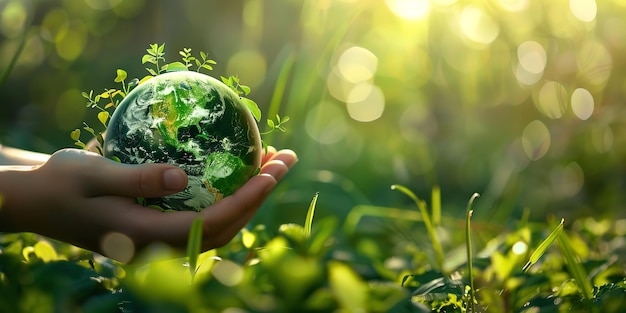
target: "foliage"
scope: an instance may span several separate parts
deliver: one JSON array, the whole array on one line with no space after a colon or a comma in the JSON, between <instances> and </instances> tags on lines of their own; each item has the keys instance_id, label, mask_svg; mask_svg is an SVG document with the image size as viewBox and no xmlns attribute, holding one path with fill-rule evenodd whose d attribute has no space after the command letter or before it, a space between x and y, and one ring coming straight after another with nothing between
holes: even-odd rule
<instances>
[{"instance_id":1,"label":"foliage","mask_svg":"<svg viewBox=\"0 0 626 313\"><path fill-rule=\"evenodd\" d=\"M141 60L142 64L150 64L154 66L145 68L150 73L140 80L135 78L126 83L128 73L122 69L117 69L114 82L120 84L120 89L105 89L102 93L94 95L94 91L82 92L82 97L87 100L87 107L99 110L97 117L103 130L97 131L84 122L83 130L87 131L95 140L94 148L99 154L103 155L102 147L108 121L110 116L120 103L133 88L151 78L160 74L168 72L191 70L195 63L197 73L203 70L211 71L216 62L208 57L207 52L199 51L200 59L193 55L191 48L183 48L179 53L184 63L177 61L166 64L165 51L165 43L159 45L155 43L149 46ZM221 81L237 94L242 102L258 122L261 120L261 111L255 101L245 97L251 92L251 88L241 84L237 76L222 77ZM268 130L261 134L266 135L278 130L283 132L287 131L283 124L289 121L288 115L282 118L276 113L276 122L267 118ZM81 129L77 128L70 133L71 138L76 146L87 150L91 148L81 140ZM263 146L267 148L267 143L263 140ZM106 104L100 105L103 100Z\"/></svg>"},{"instance_id":2,"label":"foliage","mask_svg":"<svg viewBox=\"0 0 626 313\"><path fill-rule=\"evenodd\" d=\"M473 236L486 236L491 239L472 261L474 268L463 265L468 260L452 261L459 256L458 249L468 245L468 230L452 227L460 220L443 218L443 229L438 230L443 237L459 238L459 245L445 252L444 274L436 262L428 262L432 250L422 249L430 243L421 242L373 240L361 226L349 231L339 226L337 218L329 217L313 221L319 195L315 194L311 202L303 225L290 223L273 230L260 225L244 229L229 245L200 254L199 227L192 227L186 257L162 246L151 247L149 254L140 254L134 264L122 264L92 253L27 233L0 237L0 303L2 311L18 312L35 310L39 312L68 311L99 312L220 312L237 308L249 312L331 312L344 311L389 312L621 312L626 305L626 278L623 261L604 257L600 246L593 244L621 231L617 222L603 232L593 227L578 231L565 230L561 222L546 236L547 224L533 224L519 220L516 228L496 233L474 227ZM587 294L577 276L574 267L579 267L592 288ZM413 232L423 228L423 222L412 222ZM476 195L471 200L466 211L471 212ZM598 225L604 222L588 220L589 225ZM622 242L617 249L626 248ZM469 226L469 212L466 221Z\"/></svg>"}]
</instances>

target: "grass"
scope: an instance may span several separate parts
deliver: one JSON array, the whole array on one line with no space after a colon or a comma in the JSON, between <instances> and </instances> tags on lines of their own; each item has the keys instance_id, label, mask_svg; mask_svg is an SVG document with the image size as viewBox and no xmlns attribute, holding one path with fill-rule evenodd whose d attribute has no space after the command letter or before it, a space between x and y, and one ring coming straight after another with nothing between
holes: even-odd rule
<instances>
[{"instance_id":1,"label":"grass","mask_svg":"<svg viewBox=\"0 0 626 313\"><path fill-rule=\"evenodd\" d=\"M486 235L472 226L470 220L478 194L473 195L468 202L463 227L453 227L458 221L442 215L440 234L449 240L441 242L386 241L385 235L373 239L354 218L339 221L331 217L313 219L320 195L315 194L308 208L303 224L285 224L276 229L268 229L262 225L246 228L227 246L200 254L199 221L191 230L187 255L176 255L166 247L154 247L149 255L139 256L143 263L126 265L32 234L8 234L0 237L0 302L2 311L19 311L25 308L65 311L78 308L86 312L142 312L165 308L169 312L217 312L237 308L250 312L330 312L359 310L369 312L619 312L626 304L626 280L621 262L603 255L591 243L601 239L589 233L571 232L563 221L550 227L551 223L520 223L519 228L489 235L488 244L474 244L473 239ZM428 262L431 251L419 248L440 244L444 259L453 258L458 247L466 251L467 260L444 274L438 261ZM414 211L379 207L355 207L353 211L388 225L396 223L397 210ZM422 230L427 219L406 220L414 231ZM522 251L512 247L521 243L537 248ZM589 252L581 256L581 245ZM388 212L387 216L372 213Z\"/></svg>"}]
</instances>

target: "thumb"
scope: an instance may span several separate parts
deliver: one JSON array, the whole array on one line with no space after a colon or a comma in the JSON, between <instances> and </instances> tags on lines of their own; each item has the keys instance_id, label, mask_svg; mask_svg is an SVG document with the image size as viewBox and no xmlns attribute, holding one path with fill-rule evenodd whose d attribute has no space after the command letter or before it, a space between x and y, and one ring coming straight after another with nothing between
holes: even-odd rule
<instances>
[{"instance_id":1,"label":"thumb","mask_svg":"<svg viewBox=\"0 0 626 313\"><path fill-rule=\"evenodd\" d=\"M156 197L168 195L182 190L187 186L188 180L186 173L178 167L166 164L123 164L103 158L101 160L103 164L93 171L88 186L88 193L93 196L110 195L114 195L134 197Z\"/></svg>"}]
</instances>

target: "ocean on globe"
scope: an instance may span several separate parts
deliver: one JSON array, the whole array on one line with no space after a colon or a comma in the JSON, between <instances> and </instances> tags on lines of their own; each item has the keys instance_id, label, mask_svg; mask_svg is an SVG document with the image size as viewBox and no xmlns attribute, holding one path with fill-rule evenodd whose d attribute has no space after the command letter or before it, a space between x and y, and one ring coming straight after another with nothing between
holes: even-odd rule
<instances>
[{"instance_id":1,"label":"ocean on globe","mask_svg":"<svg viewBox=\"0 0 626 313\"><path fill-rule=\"evenodd\" d=\"M166 163L178 166L188 174L188 184L183 191L165 197L143 199L143 205L160 208L165 211L200 211L224 197L232 194L259 171L262 149L259 131L251 112L242 104L238 95L222 82L208 75L189 71L178 71L158 75L144 82L131 91L117 107L108 124L103 147L104 156L125 163Z\"/></svg>"}]
</instances>

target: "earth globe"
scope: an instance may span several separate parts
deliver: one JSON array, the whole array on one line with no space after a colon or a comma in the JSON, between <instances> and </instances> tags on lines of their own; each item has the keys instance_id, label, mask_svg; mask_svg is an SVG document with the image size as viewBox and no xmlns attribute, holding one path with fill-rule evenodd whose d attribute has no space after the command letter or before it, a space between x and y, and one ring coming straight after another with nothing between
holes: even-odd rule
<instances>
[{"instance_id":1,"label":"earth globe","mask_svg":"<svg viewBox=\"0 0 626 313\"><path fill-rule=\"evenodd\" d=\"M137 164L144 163L167 163L181 167L188 174L188 184L183 191L165 197L144 199L141 204L167 211L198 211L233 193L259 171L262 153L261 138L255 119L236 93L219 80L207 75L190 71L179 71L161 74L147 80L128 93L113 113L108 125L103 146L103 156L125 163Z\"/></svg>"}]
</instances>

